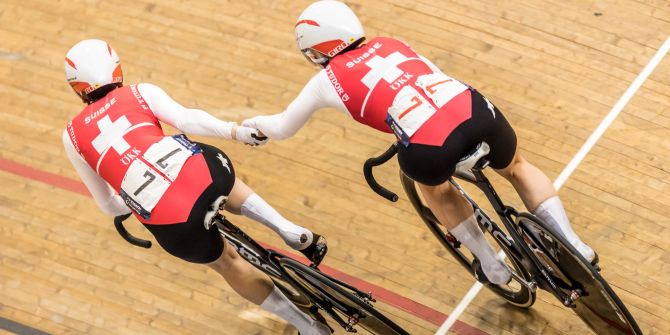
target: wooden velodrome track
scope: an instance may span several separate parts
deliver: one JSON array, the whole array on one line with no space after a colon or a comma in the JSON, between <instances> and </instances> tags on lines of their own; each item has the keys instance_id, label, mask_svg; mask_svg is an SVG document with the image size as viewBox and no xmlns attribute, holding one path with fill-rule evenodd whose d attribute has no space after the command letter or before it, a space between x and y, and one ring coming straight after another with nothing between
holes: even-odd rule
<instances>
[{"instance_id":1,"label":"wooden velodrome track","mask_svg":"<svg viewBox=\"0 0 670 335\"><path fill-rule=\"evenodd\" d=\"M66 50L80 39L100 38L108 41L121 56L126 82L150 82L161 86L180 103L204 109L221 118L238 121L254 115L280 112L315 71L296 50L291 28L307 0L90 1L2 0L0 6L0 333L9 320L53 334L295 334L288 326L241 299L212 271L176 260L156 247L147 251L127 245L114 231L110 218L104 216L76 182L77 177L62 151L61 134L67 121L83 107L65 82L62 63ZM557 176L670 33L670 5L666 0L514 1L348 0L359 14L370 36L383 35L403 38L448 73L476 87L498 105L518 131L522 152L553 179ZM450 313L473 282L426 230L403 195L397 204L388 203L368 190L360 171L363 160L384 150L393 138L370 130L333 111L321 111L295 138L256 149L217 139L203 139L224 149L233 158L238 174L287 217L327 236L331 248L325 264L428 307L414 315L381 302L377 305L413 334L433 334L445 316L426 312ZM560 192L578 233L599 252L604 274L647 334L670 334L670 82L670 59L665 58ZM513 309L484 289L460 319L458 334L579 334L591 332L573 313L559 306L552 296L541 292L535 305L527 311ZM276 247L287 248L269 230L240 217L231 218L253 236ZM395 163L377 170L382 182L401 192ZM500 193L514 205L521 205L510 188L495 177ZM150 237L138 224L129 224L136 235Z\"/></svg>"}]
</instances>

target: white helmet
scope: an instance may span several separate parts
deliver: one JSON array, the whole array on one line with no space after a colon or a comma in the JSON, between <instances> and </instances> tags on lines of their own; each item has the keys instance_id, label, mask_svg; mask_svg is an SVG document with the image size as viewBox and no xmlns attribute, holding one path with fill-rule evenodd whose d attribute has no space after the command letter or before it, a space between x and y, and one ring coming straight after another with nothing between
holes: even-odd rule
<instances>
[{"instance_id":1,"label":"white helmet","mask_svg":"<svg viewBox=\"0 0 670 335\"><path fill-rule=\"evenodd\" d=\"M86 102L90 102L88 94L103 86L111 84L122 84L123 79L119 57L109 44L103 41L95 39L83 40L74 45L66 54L64 65L67 80L75 92Z\"/></svg>"},{"instance_id":2,"label":"white helmet","mask_svg":"<svg viewBox=\"0 0 670 335\"><path fill-rule=\"evenodd\" d=\"M299 17L295 27L295 33L298 46L303 53L311 62L323 65L330 59L351 45L363 40L365 35L362 25L352 10L345 4L341 2L332 0L325 0L315 2L306 8Z\"/></svg>"}]
</instances>

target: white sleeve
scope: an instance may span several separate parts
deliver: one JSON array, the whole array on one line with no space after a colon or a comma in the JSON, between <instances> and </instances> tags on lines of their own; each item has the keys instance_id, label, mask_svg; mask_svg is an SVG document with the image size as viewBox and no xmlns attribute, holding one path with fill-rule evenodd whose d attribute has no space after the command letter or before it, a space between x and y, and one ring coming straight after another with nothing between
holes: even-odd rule
<instances>
[{"instance_id":1,"label":"white sleeve","mask_svg":"<svg viewBox=\"0 0 670 335\"><path fill-rule=\"evenodd\" d=\"M329 107L334 108L348 114L344 104L341 100L327 77L325 70L320 70L306 85L298 96L289 105L284 112L278 114L266 116L258 116L244 121L241 125L259 129L263 134L271 139L285 139L294 135L298 130L302 128L316 110Z\"/></svg>"},{"instance_id":2,"label":"white sleeve","mask_svg":"<svg viewBox=\"0 0 670 335\"><path fill-rule=\"evenodd\" d=\"M116 216L130 213L130 209L125 204L123 200L111 187L111 186L94 171L79 154L74 147L66 130L63 134L63 142L66 154L69 159L82 180L92 195L99 208L106 214L110 216Z\"/></svg>"},{"instance_id":3,"label":"white sleeve","mask_svg":"<svg viewBox=\"0 0 670 335\"><path fill-rule=\"evenodd\" d=\"M235 122L225 122L199 109L186 108L172 99L167 93L157 86L146 83L142 83L137 85L138 90L157 118L162 121L176 128L185 133L197 135L212 136L222 137L226 139L232 139L231 133Z\"/></svg>"}]
</instances>

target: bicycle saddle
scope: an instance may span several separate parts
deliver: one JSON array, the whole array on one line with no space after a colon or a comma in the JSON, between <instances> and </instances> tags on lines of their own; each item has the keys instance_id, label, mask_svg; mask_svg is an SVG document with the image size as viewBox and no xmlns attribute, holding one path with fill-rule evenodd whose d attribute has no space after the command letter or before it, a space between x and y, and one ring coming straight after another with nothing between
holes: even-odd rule
<instances>
[{"instance_id":1,"label":"bicycle saddle","mask_svg":"<svg viewBox=\"0 0 670 335\"><path fill-rule=\"evenodd\" d=\"M204 218L204 225L207 230L213 225L213 219L219 211L219 210L223 210L228 199L228 196L219 196L210 206Z\"/></svg>"},{"instance_id":2,"label":"bicycle saddle","mask_svg":"<svg viewBox=\"0 0 670 335\"><path fill-rule=\"evenodd\" d=\"M482 158L489 154L490 150L489 145L485 142L481 142L471 151L465 156L460 159L456 166L455 171L456 176L467 180L476 181L476 177L474 175L471 170ZM489 162L486 162L481 168L487 167L488 163Z\"/></svg>"}]
</instances>

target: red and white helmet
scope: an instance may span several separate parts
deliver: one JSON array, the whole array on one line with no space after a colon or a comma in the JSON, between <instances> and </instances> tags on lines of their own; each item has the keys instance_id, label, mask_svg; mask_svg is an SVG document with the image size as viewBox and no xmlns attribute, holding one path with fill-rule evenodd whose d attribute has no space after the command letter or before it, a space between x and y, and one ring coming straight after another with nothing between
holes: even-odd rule
<instances>
[{"instance_id":1,"label":"red and white helmet","mask_svg":"<svg viewBox=\"0 0 670 335\"><path fill-rule=\"evenodd\" d=\"M339 1L329 0L324 0L315 2L306 8L299 17L295 27L295 33L298 46L303 53L311 62L323 65L331 58L344 50L351 45L365 38L365 32L359 20L352 10L345 4Z\"/></svg>"},{"instance_id":2,"label":"red and white helmet","mask_svg":"<svg viewBox=\"0 0 670 335\"><path fill-rule=\"evenodd\" d=\"M101 40L93 39L83 40L74 45L66 54L64 65L67 80L73 89L84 101L88 102L88 94L103 86L111 84L122 84L123 78L121 69L120 60L117 54L109 44Z\"/></svg>"}]
</instances>

